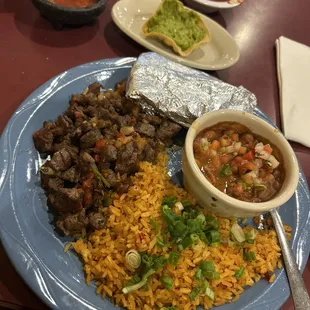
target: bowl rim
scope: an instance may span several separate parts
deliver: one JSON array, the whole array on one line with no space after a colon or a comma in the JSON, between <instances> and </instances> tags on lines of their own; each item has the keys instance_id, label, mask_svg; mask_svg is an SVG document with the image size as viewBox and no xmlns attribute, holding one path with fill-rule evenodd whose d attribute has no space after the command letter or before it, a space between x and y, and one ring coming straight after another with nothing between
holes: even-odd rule
<instances>
[{"instance_id":1,"label":"bowl rim","mask_svg":"<svg viewBox=\"0 0 310 310\"><path fill-rule=\"evenodd\" d=\"M231 4L227 1L221 1L203 0L187 0L187 2L191 2L204 6L212 8L225 9L230 9L241 5L243 3L237 3Z\"/></svg>"},{"instance_id":2,"label":"bowl rim","mask_svg":"<svg viewBox=\"0 0 310 310\"><path fill-rule=\"evenodd\" d=\"M48 0L32 0L39 2L52 8L62 10L60 11L73 12L89 12L97 9L104 5L109 1L107 0L96 0L98 1L94 4L88 7L81 8L79 7L67 7L56 4Z\"/></svg>"},{"instance_id":3,"label":"bowl rim","mask_svg":"<svg viewBox=\"0 0 310 310\"><path fill-rule=\"evenodd\" d=\"M299 167L296 155L289 143L279 130L256 115L238 110L224 109L206 113L195 120L190 127L187 133L184 146L187 159L189 166L193 170L196 180L212 194L220 200L224 200L228 204L237 209L256 212L266 212L272 209L279 207L288 201L292 196L297 188L299 177ZM280 150L284 148L286 152L290 155L287 161L291 167L291 175L290 182L291 186L283 193L267 201L258 203L252 202L246 202L229 196L218 189L206 179L200 170L194 158L193 147L193 142L198 133L204 129L209 127L206 123L216 115L226 115L227 121L235 121L242 124L242 122L229 118L243 114L251 123L256 122L265 127L270 133L276 130L279 134L278 136L282 144L277 146ZM202 128L198 131L194 128L201 124L203 124ZM212 126L217 123L225 121L225 119L218 121L210 126ZM243 124L248 127L250 125ZM279 192L281 193L281 188Z\"/></svg>"}]
</instances>

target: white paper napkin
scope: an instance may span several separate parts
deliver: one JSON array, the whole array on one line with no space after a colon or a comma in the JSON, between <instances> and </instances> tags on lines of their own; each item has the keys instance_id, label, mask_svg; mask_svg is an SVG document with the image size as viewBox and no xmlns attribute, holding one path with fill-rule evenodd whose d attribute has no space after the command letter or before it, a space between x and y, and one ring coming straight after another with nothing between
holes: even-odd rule
<instances>
[{"instance_id":1,"label":"white paper napkin","mask_svg":"<svg viewBox=\"0 0 310 310\"><path fill-rule=\"evenodd\" d=\"M276 40L277 64L277 69L280 94L280 104L282 124L283 131L286 138L300 143L310 148L310 47L309 47L282 36Z\"/></svg>"}]
</instances>

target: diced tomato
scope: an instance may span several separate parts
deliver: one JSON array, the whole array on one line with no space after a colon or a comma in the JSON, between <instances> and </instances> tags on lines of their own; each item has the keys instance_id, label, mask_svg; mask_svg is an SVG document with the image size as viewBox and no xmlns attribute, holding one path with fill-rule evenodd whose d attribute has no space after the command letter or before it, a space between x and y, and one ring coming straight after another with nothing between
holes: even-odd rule
<instances>
[{"instance_id":1,"label":"diced tomato","mask_svg":"<svg viewBox=\"0 0 310 310\"><path fill-rule=\"evenodd\" d=\"M257 170L255 169L257 168L255 164L250 162L247 162L243 164L239 167L239 173L240 175L244 175L246 172L250 170L251 171Z\"/></svg>"},{"instance_id":2,"label":"diced tomato","mask_svg":"<svg viewBox=\"0 0 310 310\"><path fill-rule=\"evenodd\" d=\"M220 142L217 140L215 140L211 143L210 148L210 149L214 150L218 150L220 147Z\"/></svg>"},{"instance_id":3,"label":"diced tomato","mask_svg":"<svg viewBox=\"0 0 310 310\"><path fill-rule=\"evenodd\" d=\"M248 143L248 147L250 150L254 150L255 149L255 145L250 143L249 145Z\"/></svg>"},{"instance_id":4,"label":"diced tomato","mask_svg":"<svg viewBox=\"0 0 310 310\"><path fill-rule=\"evenodd\" d=\"M235 184L232 191L234 196L238 197L243 193L243 189L242 184Z\"/></svg>"},{"instance_id":5,"label":"diced tomato","mask_svg":"<svg viewBox=\"0 0 310 310\"><path fill-rule=\"evenodd\" d=\"M95 144L95 148L99 149L104 147L105 143L105 140L103 139L99 140L97 140Z\"/></svg>"},{"instance_id":6,"label":"diced tomato","mask_svg":"<svg viewBox=\"0 0 310 310\"><path fill-rule=\"evenodd\" d=\"M213 156L211 159L212 165L215 169L218 169L220 167L221 163L221 162L218 155L217 156Z\"/></svg>"},{"instance_id":7,"label":"diced tomato","mask_svg":"<svg viewBox=\"0 0 310 310\"><path fill-rule=\"evenodd\" d=\"M244 155L243 156L244 159L249 161L253 161L255 158L255 154L253 150L252 150L248 152Z\"/></svg>"},{"instance_id":8,"label":"diced tomato","mask_svg":"<svg viewBox=\"0 0 310 310\"><path fill-rule=\"evenodd\" d=\"M273 150L269 145L264 145L264 150L269 153L271 154Z\"/></svg>"},{"instance_id":9,"label":"diced tomato","mask_svg":"<svg viewBox=\"0 0 310 310\"><path fill-rule=\"evenodd\" d=\"M242 157L238 156L235 158L235 161L240 164L241 163L244 161Z\"/></svg>"},{"instance_id":10,"label":"diced tomato","mask_svg":"<svg viewBox=\"0 0 310 310\"><path fill-rule=\"evenodd\" d=\"M40 135L40 131L36 131L33 135L34 138L36 138Z\"/></svg>"},{"instance_id":11,"label":"diced tomato","mask_svg":"<svg viewBox=\"0 0 310 310\"><path fill-rule=\"evenodd\" d=\"M222 155L220 158L221 162L224 164L228 163L229 161L233 159L234 156L231 154L224 154L226 155Z\"/></svg>"},{"instance_id":12,"label":"diced tomato","mask_svg":"<svg viewBox=\"0 0 310 310\"><path fill-rule=\"evenodd\" d=\"M246 154L247 150L247 148L243 146L241 146L238 153L241 155Z\"/></svg>"},{"instance_id":13,"label":"diced tomato","mask_svg":"<svg viewBox=\"0 0 310 310\"><path fill-rule=\"evenodd\" d=\"M81 118L81 113L79 112L75 112L75 116L77 119Z\"/></svg>"},{"instance_id":14,"label":"diced tomato","mask_svg":"<svg viewBox=\"0 0 310 310\"><path fill-rule=\"evenodd\" d=\"M231 139L236 142L240 141L239 140L239 135L236 133L235 133L231 135Z\"/></svg>"}]
</instances>

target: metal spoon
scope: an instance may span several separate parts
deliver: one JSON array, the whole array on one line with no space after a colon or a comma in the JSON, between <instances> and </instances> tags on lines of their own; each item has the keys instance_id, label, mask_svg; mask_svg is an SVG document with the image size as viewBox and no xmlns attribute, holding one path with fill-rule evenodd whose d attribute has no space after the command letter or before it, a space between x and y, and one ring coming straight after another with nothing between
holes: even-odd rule
<instances>
[{"instance_id":1,"label":"metal spoon","mask_svg":"<svg viewBox=\"0 0 310 310\"><path fill-rule=\"evenodd\" d=\"M300 272L290 245L287 239L282 222L278 210L274 209L270 211L278 237L279 242L282 250L282 253L290 286L295 308L297 310L310 310L310 299L302 277Z\"/></svg>"}]
</instances>

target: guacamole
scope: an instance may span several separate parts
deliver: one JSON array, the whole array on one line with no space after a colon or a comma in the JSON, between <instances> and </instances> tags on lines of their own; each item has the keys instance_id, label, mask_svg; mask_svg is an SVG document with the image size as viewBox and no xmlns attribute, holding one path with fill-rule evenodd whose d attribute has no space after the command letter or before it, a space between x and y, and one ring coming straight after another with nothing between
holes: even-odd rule
<instances>
[{"instance_id":1,"label":"guacamole","mask_svg":"<svg viewBox=\"0 0 310 310\"><path fill-rule=\"evenodd\" d=\"M204 38L206 31L205 29L201 27L199 15L192 11L188 9L184 8L181 2L177 0L163 0L162 4L160 8L155 15L151 17L147 24L147 33L155 32L163 34L169 37L180 47L182 51L186 50L193 46L196 43L200 42Z\"/></svg>"}]
</instances>

